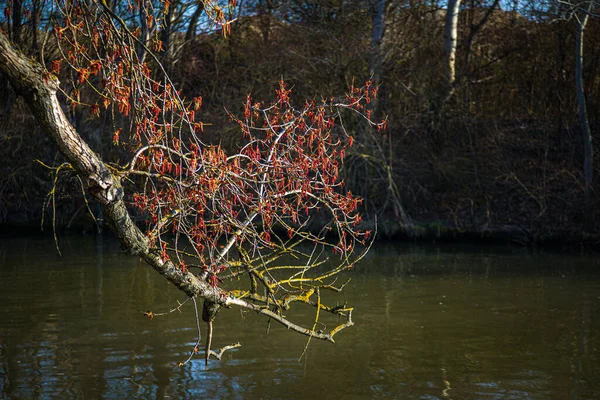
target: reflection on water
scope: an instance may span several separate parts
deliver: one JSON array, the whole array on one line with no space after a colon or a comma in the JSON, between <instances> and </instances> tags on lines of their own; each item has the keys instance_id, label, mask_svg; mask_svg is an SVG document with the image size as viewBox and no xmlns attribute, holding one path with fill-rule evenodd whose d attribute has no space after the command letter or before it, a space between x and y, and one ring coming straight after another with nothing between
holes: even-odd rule
<instances>
[{"instance_id":1,"label":"reflection on water","mask_svg":"<svg viewBox=\"0 0 600 400\"><path fill-rule=\"evenodd\" d=\"M306 343L305 338L274 325L267 336L265 319L237 310L222 310L216 323L214 343L217 347L241 341L242 346L227 353L222 361L212 361L207 371L200 357L182 368L177 366L194 346L196 333L192 308L150 321L139 310L161 311L183 299L181 293L137 259L120 254L118 244L106 238L64 238L59 257L50 238L4 239L0 243L0 398L242 398L325 398L588 399L600 396L600 319L600 256L536 254L502 248L466 249L380 245L349 275L353 279L339 299L354 305L356 326L338 335L336 345L312 341L305 360L297 361ZM311 319L309 309L295 317Z\"/></svg>"}]
</instances>

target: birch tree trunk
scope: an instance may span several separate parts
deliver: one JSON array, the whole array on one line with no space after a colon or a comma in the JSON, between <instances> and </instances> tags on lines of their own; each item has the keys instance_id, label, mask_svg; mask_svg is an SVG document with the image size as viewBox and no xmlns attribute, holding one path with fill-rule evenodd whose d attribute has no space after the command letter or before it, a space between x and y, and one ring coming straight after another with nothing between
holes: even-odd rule
<instances>
[{"instance_id":1,"label":"birch tree trunk","mask_svg":"<svg viewBox=\"0 0 600 400\"><path fill-rule=\"evenodd\" d=\"M458 21L459 11L461 3L461 0L449 0L446 17L444 33L444 54L445 52L446 83L447 87L444 102L448 100L454 93L454 89L456 78L456 58Z\"/></svg>"}]
</instances>

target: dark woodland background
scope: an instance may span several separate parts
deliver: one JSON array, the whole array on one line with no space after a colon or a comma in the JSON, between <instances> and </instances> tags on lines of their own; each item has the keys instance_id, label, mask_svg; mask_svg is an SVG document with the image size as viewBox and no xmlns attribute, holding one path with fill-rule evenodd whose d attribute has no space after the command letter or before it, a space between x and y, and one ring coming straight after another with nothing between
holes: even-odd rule
<instances>
[{"instance_id":1,"label":"dark woodland background","mask_svg":"<svg viewBox=\"0 0 600 400\"><path fill-rule=\"evenodd\" d=\"M347 188L364 198L363 209L366 221L377 219L381 236L448 238L487 238L525 243L580 242L597 243L600 224L598 158L594 166L594 179L586 194L583 171L584 153L578 117L575 79L576 17L568 8L554 1L514 1L468 0L462 3L459 16L456 83L453 97L445 102L444 26L446 13L444 1L402 0L381 2L361 0L266 0L240 1L238 9L232 11L232 34L225 37L205 17L198 2L173 0L167 23L159 27L164 49L159 56L186 98L204 97L201 113L206 139L233 151L243 140L236 125L230 122L228 112L240 115L248 93L256 100L269 100L283 77L297 102L343 95L352 84L360 85L372 76L380 86L378 100L372 105L375 116L389 119L387 131L370 131L357 120L348 120L346 126L356 141L346 158L344 173ZM28 111L4 79L0 77L0 223L13 226L38 226L44 213L46 226L54 219L59 229L94 230L77 178L66 173L61 176L51 197L55 174L40 163L57 167L63 160L54 146L40 131ZM0 5L11 10L2 17L2 29L28 54L49 64L57 53L43 31L50 18L42 0L12 1ZM591 137L598 137L600 106L600 18L592 15L585 31L583 70ZM64 106L77 129L106 160L126 160L124 146L112 143L112 133L124 123L106 113L99 118L80 106L73 111ZM117 11L126 5L123 0L111 2ZM76 79L67 73L59 78L64 82ZM378 34L378 21L384 22Z\"/></svg>"}]
</instances>

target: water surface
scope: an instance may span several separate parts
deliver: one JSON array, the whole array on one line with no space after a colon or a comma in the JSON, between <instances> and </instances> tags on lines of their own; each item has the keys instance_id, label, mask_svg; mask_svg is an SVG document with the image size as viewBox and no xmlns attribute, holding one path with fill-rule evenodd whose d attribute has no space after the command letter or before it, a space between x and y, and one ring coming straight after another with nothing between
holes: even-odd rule
<instances>
[{"instance_id":1,"label":"water surface","mask_svg":"<svg viewBox=\"0 0 600 400\"><path fill-rule=\"evenodd\" d=\"M215 347L241 342L242 346L226 353L222 361L211 361L207 371L200 356L182 368L176 364L186 359L196 340L193 306L151 321L141 315L144 310L164 311L186 297L138 259L122 254L117 243L105 237L63 237L60 244L63 256L58 256L50 237L3 239L0 243L0 398L151 398L302 399L306 398L525 399L600 399L600 256L536 253L502 247L468 248L380 244L349 276L353 279L338 299L355 307L354 326L337 335L335 345L313 341L300 361L307 339L273 324L267 335L265 318L235 309L221 311L215 325ZM312 317L310 308L292 316L303 321Z\"/></svg>"}]
</instances>

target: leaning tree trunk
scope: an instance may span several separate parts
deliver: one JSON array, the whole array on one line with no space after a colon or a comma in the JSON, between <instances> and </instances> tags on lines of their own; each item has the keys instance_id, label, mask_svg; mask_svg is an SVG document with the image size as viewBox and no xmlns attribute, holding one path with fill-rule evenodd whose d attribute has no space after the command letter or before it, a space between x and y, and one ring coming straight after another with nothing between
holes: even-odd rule
<instances>
[{"instance_id":1,"label":"leaning tree trunk","mask_svg":"<svg viewBox=\"0 0 600 400\"><path fill-rule=\"evenodd\" d=\"M585 190L586 198L589 194L593 179L593 149L591 132L587 112L583 76L583 55L584 33L593 4L593 0L589 0L587 5L583 17L577 20L576 48L575 67L575 73L578 113L580 128L584 149L584 174Z\"/></svg>"}]
</instances>

